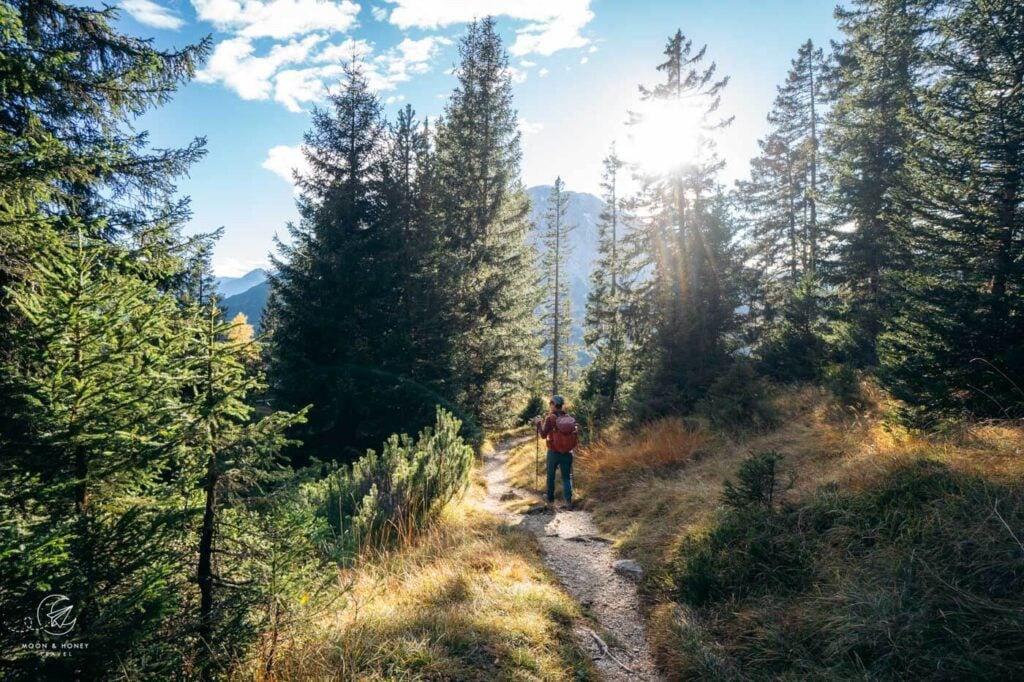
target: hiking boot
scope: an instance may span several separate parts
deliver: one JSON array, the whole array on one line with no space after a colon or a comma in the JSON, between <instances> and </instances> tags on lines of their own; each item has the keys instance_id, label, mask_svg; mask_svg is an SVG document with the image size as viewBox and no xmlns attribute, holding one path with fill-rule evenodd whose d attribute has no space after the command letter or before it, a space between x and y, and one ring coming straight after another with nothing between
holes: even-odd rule
<instances>
[{"instance_id":1,"label":"hiking boot","mask_svg":"<svg viewBox=\"0 0 1024 682\"><path fill-rule=\"evenodd\" d=\"M575 507L574 503L571 501L567 501L564 506L564 510L567 511L572 511L576 508Z\"/></svg>"}]
</instances>

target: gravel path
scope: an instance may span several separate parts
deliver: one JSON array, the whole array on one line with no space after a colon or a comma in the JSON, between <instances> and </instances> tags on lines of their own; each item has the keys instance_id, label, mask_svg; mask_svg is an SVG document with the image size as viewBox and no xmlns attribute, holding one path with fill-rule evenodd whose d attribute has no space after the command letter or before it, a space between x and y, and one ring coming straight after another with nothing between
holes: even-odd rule
<instances>
[{"instance_id":1,"label":"gravel path","mask_svg":"<svg viewBox=\"0 0 1024 682\"><path fill-rule=\"evenodd\" d=\"M582 646L589 651L604 679L611 681L624 680L659 680L645 637L635 585L612 569L615 558L608 541L602 537L589 512L558 510L554 512L533 508L521 513L511 512L504 502L514 500L541 501L537 494L511 486L505 464L509 450L527 441L527 437L500 443L484 462L483 470L487 483L487 505L490 510L504 517L509 524L521 526L537 536L543 549L545 563L557 576L568 593L588 610L601 627L601 633L579 625L573 633Z\"/></svg>"}]
</instances>

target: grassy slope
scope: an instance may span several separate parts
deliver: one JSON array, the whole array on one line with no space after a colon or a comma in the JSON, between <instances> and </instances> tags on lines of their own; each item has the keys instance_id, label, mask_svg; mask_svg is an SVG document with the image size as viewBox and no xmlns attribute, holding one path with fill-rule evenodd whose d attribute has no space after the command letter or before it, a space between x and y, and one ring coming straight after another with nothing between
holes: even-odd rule
<instances>
[{"instance_id":1,"label":"grassy slope","mask_svg":"<svg viewBox=\"0 0 1024 682\"><path fill-rule=\"evenodd\" d=\"M465 499L447 509L441 522L406 548L364 562L359 569L345 573L341 582L351 585L342 602L321 622L306 624L277 657L276 679L332 679L559 680L592 678L593 671L589 658L576 647L571 636L572 622L581 616L577 606L561 591L543 565L535 538L525 531L507 528L480 506L485 486L476 476Z\"/></svg>"},{"instance_id":2,"label":"grassy slope","mask_svg":"<svg viewBox=\"0 0 1024 682\"><path fill-rule=\"evenodd\" d=\"M991 512L992 496L1003 496L1004 514L1021 513L1021 483L1024 479L1024 429L1008 426L978 426L946 438L921 438L887 430L871 409L858 413L837 405L826 392L811 388L778 394L774 400L781 426L769 433L740 437L714 431L698 423L669 418L637 433L610 434L607 440L579 453L577 485L602 528L617 540L620 552L641 562L649 572L643 586L648 606L649 634L663 668L677 678L788 677L898 676L931 656L921 648L933 645L948 648L949 642L916 640L928 634L913 621L941 612L913 613L916 600L939 596L896 594L882 586L887 571L913 566L916 551L937 549L913 543L945 543L958 548L987 532L984 542L1010 558L999 567L1007 581L1024 581L1024 546L1017 552L1017 540L1024 537L1024 524L1018 516L1009 517L1010 532L1005 532ZM834 504L844 505L842 521L821 530L801 530L795 541L813 549L811 585L790 593L755 584L752 596L693 608L677 595L681 542L701 539L721 523L721 487L750 453L775 449L782 453L798 477L789 497L798 519L803 509L821 511L823 485L844 496ZM870 549L855 551L841 541L845 533L867 547L879 533L879 525L869 525L881 510L866 506L872 500L884 511L891 503L872 492L891 484L895 472L921 460L939 463L944 476L934 497L910 500L900 511L909 521ZM890 637L902 627L905 639L880 654L877 640L861 654L855 641L842 651L803 646L803 639ZM521 484L533 485L533 443L516 450L512 463ZM965 509L973 521L956 518L949 500L970 490L975 508ZM951 605L978 603L978 593L951 585ZM960 580L959 572L975 569L950 565L951 574L931 581ZM850 633L858 627L870 630L878 618L891 619L878 627L886 632ZM956 632L952 638L967 641L968 633ZM859 623L849 614L862 606ZM919 586L910 579L892 584ZM944 487L954 491L942 499Z\"/></svg>"}]
</instances>

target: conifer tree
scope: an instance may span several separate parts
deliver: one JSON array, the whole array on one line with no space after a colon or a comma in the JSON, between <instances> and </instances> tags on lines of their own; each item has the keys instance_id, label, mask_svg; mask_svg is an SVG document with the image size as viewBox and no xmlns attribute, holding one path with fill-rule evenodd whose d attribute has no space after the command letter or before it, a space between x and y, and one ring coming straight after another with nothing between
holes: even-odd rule
<instances>
[{"instance_id":1,"label":"conifer tree","mask_svg":"<svg viewBox=\"0 0 1024 682\"><path fill-rule=\"evenodd\" d=\"M3 387L10 419L3 432L4 471L25 486L4 497L4 547L19 548L3 562L19 571L5 577L4 613L32 612L47 588L74 595L80 635L90 641L89 653L75 661L38 659L34 662L55 673L69 664L98 676L120 657L130 666L140 646L169 655L156 633L164 614L182 609L184 594L182 556L175 552L182 539L182 491L171 473L183 464L178 458L188 423L182 419L182 376L188 374L187 346L176 301L139 277L123 272L134 254L85 234L96 231L83 229L78 235L54 238L49 249L39 253L33 280L9 287L10 310L20 321L9 332L19 354L3 363Z\"/></svg>"},{"instance_id":2,"label":"conifer tree","mask_svg":"<svg viewBox=\"0 0 1024 682\"><path fill-rule=\"evenodd\" d=\"M548 348L551 385L551 392L558 393L566 391L572 381L574 362L570 340L573 321L569 286L565 265L571 249L570 235L575 226L566 222L568 199L561 177L557 177L549 195L545 218L545 225L540 235L540 243L545 247L541 258L542 284L545 299L542 305L541 321L544 326L544 347Z\"/></svg>"},{"instance_id":3,"label":"conifer tree","mask_svg":"<svg viewBox=\"0 0 1024 682\"><path fill-rule=\"evenodd\" d=\"M933 17L934 40L925 55L934 79L918 90L919 103L910 119L915 140L907 165L909 178L905 202L912 210L910 266L899 271L901 290L899 311L879 345L884 377L896 396L908 403L908 416L922 422L938 416L1015 417L1024 414L1024 234L1024 70L1024 6L1008 0L981 3L964 0L951 0Z\"/></svg>"},{"instance_id":4,"label":"conifer tree","mask_svg":"<svg viewBox=\"0 0 1024 682\"><path fill-rule=\"evenodd\" d=\"M396 355L388 352L386 337L396 328L400 288L401 226L389 218L385 197L387 140L380 102L370 89L358 63L345 65L345 79L339 91L331 96L331 109L315 109L312 129L305 135L305 153L311 171L299 179L299 225L289 225L291 244L278 243L280 255L274 259L276 273L270 278L275 308L271 357L272 388L278 403L297 410L312 402L309 423L295 433L305 444L304 452L330 458L350 459L394 430L395 424L385 424L380 408L397 382Z\"/></svg>"},{"instance_id":5,"label":"conifer tree","mask_svg":"<svg viewBox=\"0 0 1024 682\"><path fill-rule=\"evenodd\" d=\"M823 93L824 69L823 54L809 40L801 46L768 117L771 129L767 137L759 141L761 155L751 161L751 179L739 184L737 191L748 215L748 259L757 271L758 291L750 315L755 324L754 342L769 370L781 378L812 378L821 360L823 342L812 330L825 331L818 318L821 314L816 298L820 292L817 277L822 260L823 230L819 220L819 190L823 182L819 159L819 141L824 109Z\"/></svg>"},{"instance_id":6,"label":"conifer tree","mask_svg":"<svg viewBox=\"0 0 1024 682\"><path fill-rule=\"evenodd\" d=\"M629 374L628 349L624 308L636 279L636 274L630 271L628 257L623 240L628 228L634 224L630 202L622 192L620 181L624 166L613 145L609 155L604 158L602 184L604 205L598 221L598 257L591 275L591 284L587 299L584 340L594 359L586 372L581 397L589 407L595 422L599 427L620 412L624 379Z\"/></svg>"},{"instance_id":7,"label":"conifer tree","mask_svg":"<svg viewBox=\"0 0 1024 682\"><path fill-rule=\"evenodd\" d=\"M768 117L774 132L794 155L794 182L801 191L797 196L797 207L801 214L802 236L801 271L814 277L820 265L822 236L819 221L819 199L822 176L819 152L819 142L824 114L825 67L822 49L814 49L813 41L807 40L799 49L784 84L779 87L774 106Z\"/></svg>"},{"instance_id":8,"label":"conifer tree","mask_svg":"<svg viewBox=\"0 0 1024 682\"><path fill-rule=\"evenodd\" d=\"M529 201L520 181L521 151L507 55L491 17L471 23L459 46L461 60L454 73L458 83L445 108L444 120L438 124L433 168L435 192L432 208L441 245L437 271L445 294L445 322L451 343L448 359L453 391L451 395L486 423L507 423L521 408L535 356L535 308L538 303L534 253L527 240L529 233Z\"/></svg>"},{"instance_id":9,"label":"conifer tree","mask_svg":"<svg viewBox=\"0 0 1024 682\"><path fill-rule=\"evenodd\" d=\"M238 529L222 528L224 512L239 503L232 496L268 492L267 484L281 478L276 456L285 444L284 430L304 417L278 412L257 421L253 419L253 407L245 401L251 393L262 390L260 377L247 368L254 350L250 327L248 338L239 337L237 323L223 321L216 305L192 307L193 338L189 354L191 370L188 406L189 432L186 444L189 454L189 462L196 474L195 487L201 492L202 510L197 543L195 574L200 597L196 633L197 637L198 667L204 679L213 679L223 660L237 658L242 644L250 637L247 609L239 607L221 592L247 588L246 583L232 577L230 572L243 564L244 556L226 549L246 541L238 536Z\"/></svg>"},{"instance_id":10,"label":"conifer tree","mask_svg":"<svg viewBox=\"0 0 1024 682\"><path fill-rule=\"evenodd\" d=\"M639 414L649 416L691 407L727 361L725 337L735 318L723 276L731 266L731 223L723 219L713 179L724 163L715 152L711 132L728 126L733 118L715 118L722 92L729 78L715 78L715 63L705 65L706 45L695 52L692 43L678 31L670 39L664 52L668 60L656 67L665 74L665 81L650 89L641 86L641 96L657 104L679 107L684 101L701 119L697 129L680 134L698 135L698 151L690 158L680 158L670 171L646 176L643 191L646 212L650 215L644 240L652 270L651 300L639 306L655 314L647 319L654 331L644 332L654 343L642 350L650 359L641 381L643 388ZM643 117L634 117L633 124L643 126Z\"/></svg>"},{"instance_id":11,"label":"conifer tree","mask_svg":"<svg viewBox=\"0 0 1024 682\"><path fill-rule=\"evenodd\" d=\"M908 185L906 166L914 136L907 124L909 112L914 108L923 68L922 44L933 0L857 0L835 11L845 38L836 46L831 98L835 101L829 115L825 143L832 178L830 197L839 231L835 267L828 279L849 291L845 307L850 311L848 354L854 364L870 367L877 364L876 341L895 311L894 295L899 289L891 274L905 267L908 249L909 210L900 202Z\"/></svg>"}]
</instances>

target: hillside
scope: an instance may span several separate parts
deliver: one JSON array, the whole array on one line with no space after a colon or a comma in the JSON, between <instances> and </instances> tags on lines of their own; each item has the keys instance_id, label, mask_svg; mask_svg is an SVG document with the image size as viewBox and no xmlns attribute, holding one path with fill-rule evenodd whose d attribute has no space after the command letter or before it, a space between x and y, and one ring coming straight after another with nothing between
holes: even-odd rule
<instances>
[{"instance_id":1,"label":"hillside","mask_svg":"<svg viewBox=\"0 0 1024 682\"><path fill-rule=\"evenodd\" d=\"M237 277L219 277L215 280L218 293L224 298L228 298L244 292L266 281L267 277L267 272L262 268L257 268Z\"/></svg>"}]
</instances>

